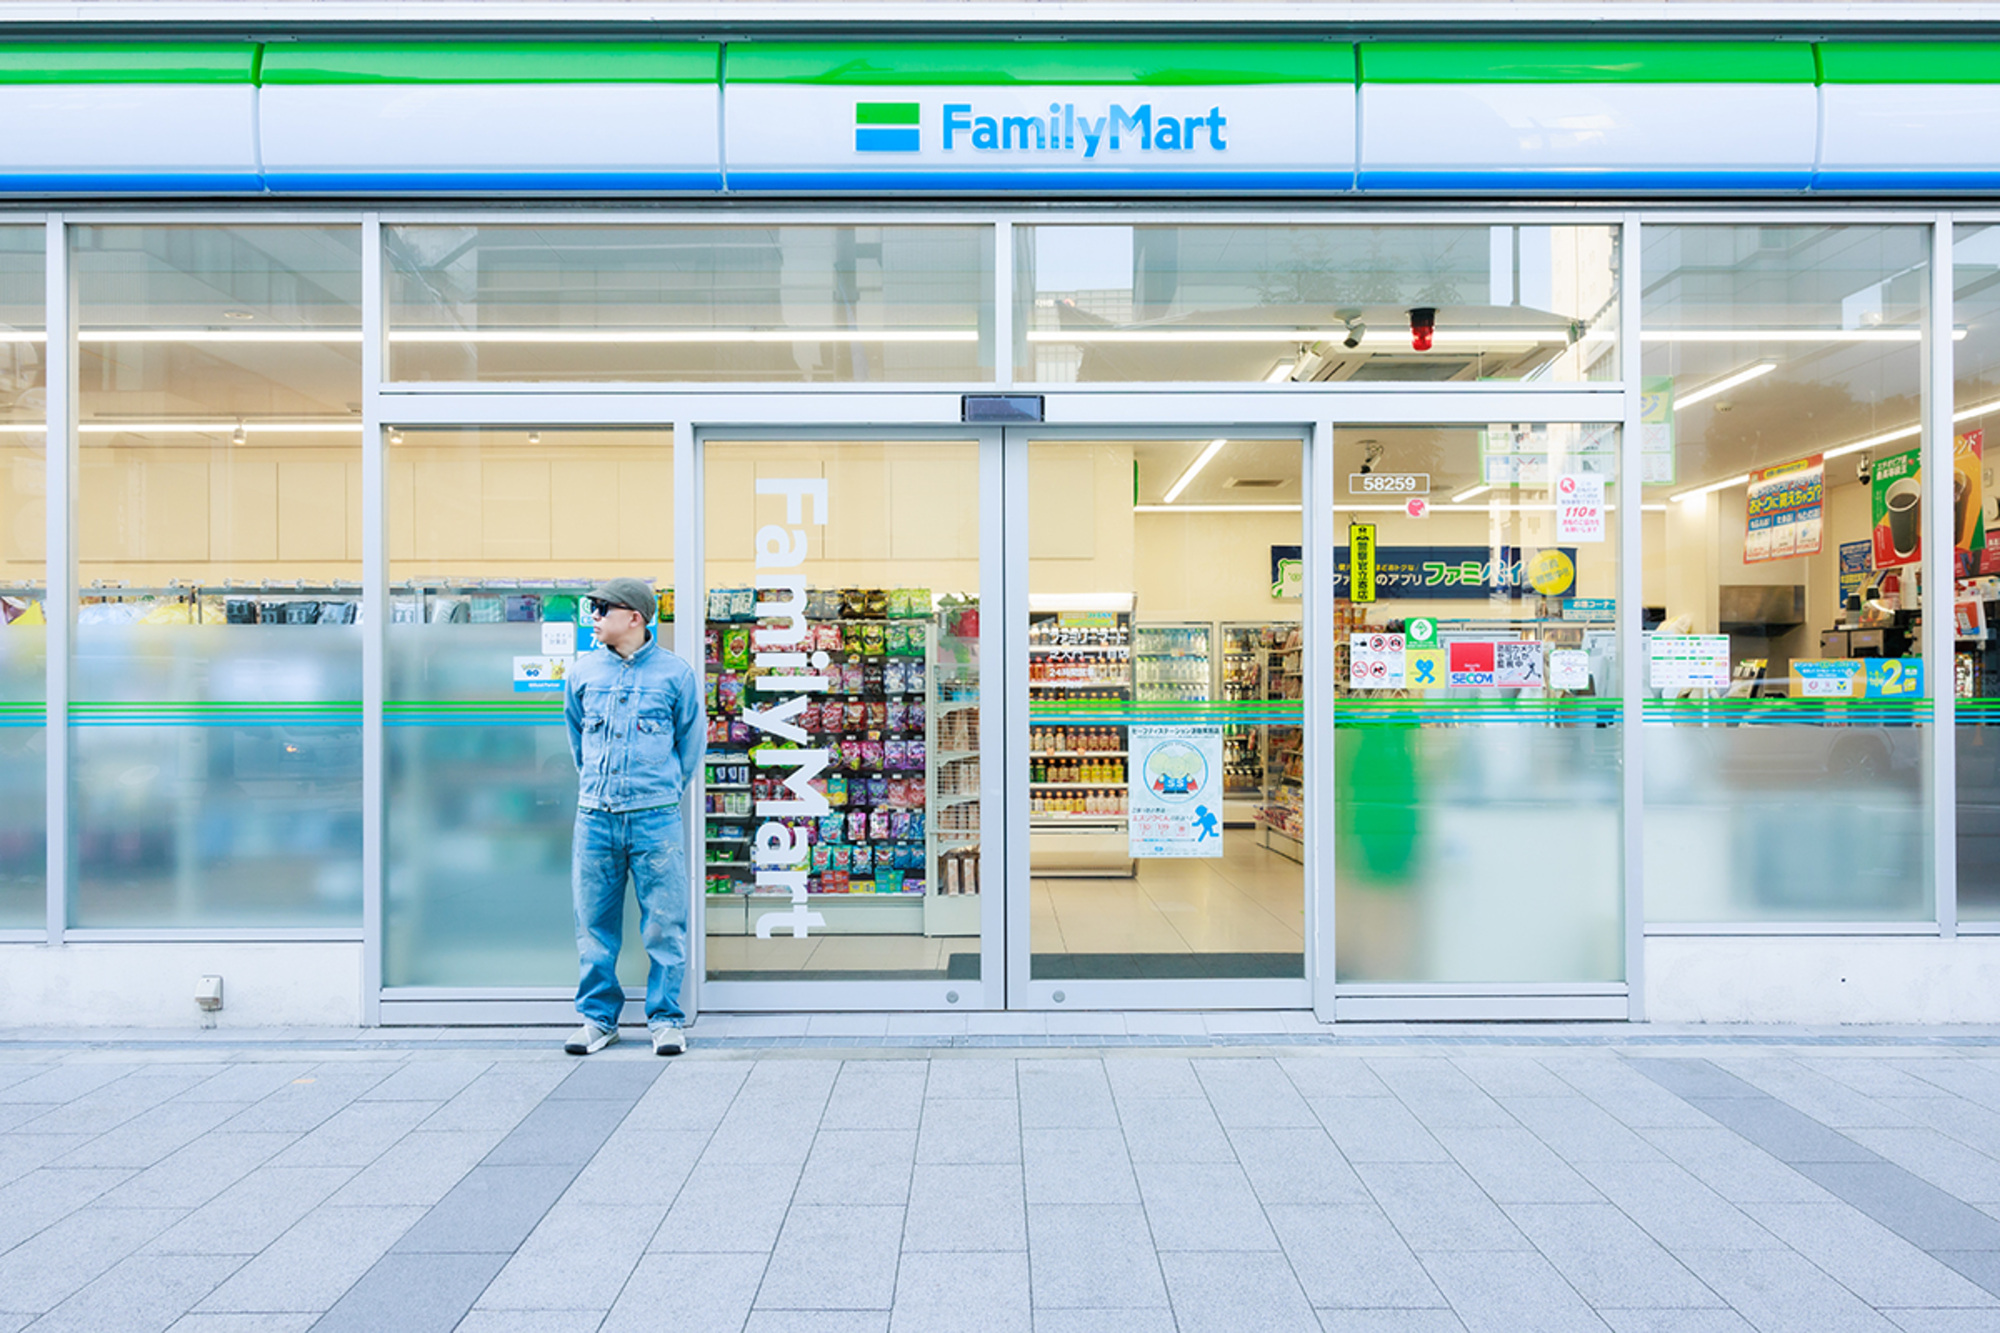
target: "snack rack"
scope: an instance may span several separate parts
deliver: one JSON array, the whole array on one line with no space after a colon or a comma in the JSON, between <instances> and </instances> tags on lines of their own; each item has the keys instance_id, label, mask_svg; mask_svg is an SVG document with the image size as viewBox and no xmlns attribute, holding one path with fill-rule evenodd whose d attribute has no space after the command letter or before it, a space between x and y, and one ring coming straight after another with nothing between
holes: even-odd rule
<instances>
[{"instance_id":1,"label":"snack rack","mask_svg":"<svg viewBox=\"0 0 2000 1333\"><path fill-rule=\"evenodd\" d=\"M1074 606L1068 598L1058 608L1031 595L1028 634L1030 717L1030 856L1033 875L1070 877L1131 876L1135 870L1127 837L1126 782L1122 776L1108 776L1100 766L1115 763L1112 774L1121 774L1129 761L1127 725L1095 725L1068 716L1061 704L1097 704L1115 717L1133 697L1132 601L1129 596ZM1089 781L1047 781L1050 764L1093 764ZM1032 781L1037 761L1043 765L1044 782Z\"/></svg>"},{"instance_id":2,"label":"snack rack","mask_svg":"<svg viewBox=\"0 0 2000 1333\"><path fill-rule=\"evenodd\" d=\"M1268 786L1266 800L1259 813L1266 848L1295 861L1303 861L1304 806L1303 801L1303 727L1289 726L1268 728L1266 771ZM1267 671L1267 699L1294 700L1303 698L1303 643L1301 627L1292 624L1273 634ZM1346 644L1343 628L1338 643Z\"/></svg>"},{"instance_id":3,"label":"snack rack","mask_svg":"<svg viewBox=\"0 0 2000 1333\"><path fill-rule=\"evenodd\" d=\"M927 891L924 901L924 933L928 936L978 936L981 928L980 858L981 810L979 608L976 600L944 604L932 629L927 717L928 756L927 797L929 848Z\"/></svg>"},{"instance_id":4,"label":"snack rack","mask_svg":"<svg viewBox=\"0 0 2000 1333\"><path fill-rule=\"evenodd\" d=\"M938 850L931 826L934 669L938 634L928 589L811 590L805 613L813 652L827 651L829 689L809 695L807 711L794 720L814 746L834 752L814 785L827 796L830 810L824 817L786 817L781 822L808 842L808 896L827 933L921 934L928 924L926 901L936 880ZM752 749L770 742L743 720L744 705L772 704L780 696L752 697L756 594L747 588L709 592L704 650L709 732L704 798L705 926L710 935L754 935L757 917L790 899L785 891L757 892L751 854L758 798L782 798L782 770L756 766Z\"/></svg>"},{"instance_id":5,"label":"snack rack","mask_svg":"<svg viewBox=\"0 0 2000 1333\"><path fill-rule=\"evenodd\" d=\"M1287 625L1252 622L1223 622L1220 626L1221 670L1220 695L1228 703L1263 701L1271 649L1287 629ZM1267 725L1237 725L1224 728L1224 824L1251 825L1256 822L1265 791Z\"/></svg>"}]
</instances>

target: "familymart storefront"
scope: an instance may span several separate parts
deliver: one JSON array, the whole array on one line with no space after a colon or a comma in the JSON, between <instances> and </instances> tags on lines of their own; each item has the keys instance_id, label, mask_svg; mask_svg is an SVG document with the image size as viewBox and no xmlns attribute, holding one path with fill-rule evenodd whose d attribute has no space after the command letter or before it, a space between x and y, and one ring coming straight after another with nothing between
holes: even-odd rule
<instances>
[{"instance_id":1,"label":"familymart storefront","mask_svg":"<svg viewBox=\"0 0 2000 1333\"><path fill-rule=\"evenodd\" d=\"M1988 144L2000 44L1682 34L1640 41L1354 39L916 41L887 28L868 41L376 36L2 44L0 213L0 1009L10 1022L193 1021L196 978L223 977L224 1023L560 1022L575 975L567 876L575 791L559 687L591 633L580 594L603 576L641 574L663 592L659 637L705 675L710 748L686 818L695 907L693 1004L704 1009L1302 1008L1326 1018L1993 1020L2000 920L2000 648L2000 499L1982 437L2000 382L2000 152Z\"/></svg>"}]
</instances>

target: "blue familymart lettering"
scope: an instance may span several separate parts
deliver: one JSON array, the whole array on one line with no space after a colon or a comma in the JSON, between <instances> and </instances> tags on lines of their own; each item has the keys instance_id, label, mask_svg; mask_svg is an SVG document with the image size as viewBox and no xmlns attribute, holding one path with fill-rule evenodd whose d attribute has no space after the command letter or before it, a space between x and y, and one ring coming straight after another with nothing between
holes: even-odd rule
<instances>
[{"instance_id":1,"label":"blue familymart lettering","mask_svg":"<svg viewBox=\"0 0 2000 1333\"><path fill-rule=\"evenodd\" d=\"M1228 121L1217 105L1201 115L1181 115L1158 111L1149 102L1128 110L1114 102L1098 117L1079 113L1074 103L1050 103L1047 115L979 115L971 103L948 103L943 106L942 147L945 152L961 151L968 142L974 151L1021 151L1074 154L1089 161L1104 153L1125 151L1128 146L1144 152L1187 152L1202 148L1222 153L1228 146L1223 134Z\"/></svg>"}]
</instances>

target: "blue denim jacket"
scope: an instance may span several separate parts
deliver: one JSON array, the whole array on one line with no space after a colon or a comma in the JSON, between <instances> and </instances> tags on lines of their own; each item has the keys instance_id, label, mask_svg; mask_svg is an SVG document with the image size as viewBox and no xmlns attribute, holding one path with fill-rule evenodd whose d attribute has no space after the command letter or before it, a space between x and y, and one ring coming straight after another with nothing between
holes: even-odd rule
<instances>
[{"instance_id":1,"label":"blue denim jacket","mask_svg":"<svg viewBox=\"0 0 2000 1333\"><path fill-rule=\"evenodd\" d=\"M565 685L565 716L572 755L580 774L579 806L614 813L677 805L705 749L706 731L701 682L692 669L651 637L626 660L605 647L580 655Z\"/></svg>"}]
</instances>

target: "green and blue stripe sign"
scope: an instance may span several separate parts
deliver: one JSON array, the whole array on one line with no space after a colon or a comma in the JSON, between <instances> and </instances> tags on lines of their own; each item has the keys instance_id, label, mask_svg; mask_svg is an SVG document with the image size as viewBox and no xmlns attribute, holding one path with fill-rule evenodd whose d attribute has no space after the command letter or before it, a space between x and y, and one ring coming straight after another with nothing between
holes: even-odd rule
<instances>
[{"instance_id":1,"label":"green and blue stripe sign","mask_svg":"<svg viewBox=\"0 0 2000 1333\"><path fill-rule=\"evenodd\" d=\"M920 128L921 104L917 102L858 101L855 106L855 150L861 153L915 153L921 150Z\"/></svg>"}]
</instances>

